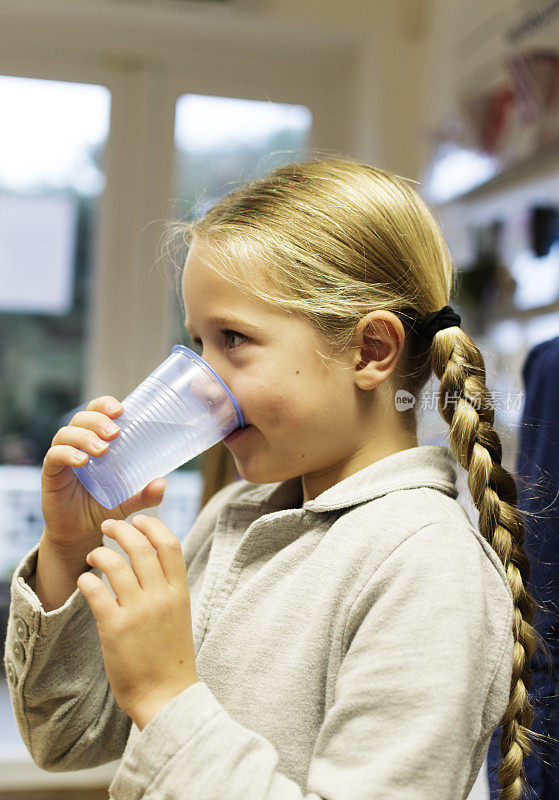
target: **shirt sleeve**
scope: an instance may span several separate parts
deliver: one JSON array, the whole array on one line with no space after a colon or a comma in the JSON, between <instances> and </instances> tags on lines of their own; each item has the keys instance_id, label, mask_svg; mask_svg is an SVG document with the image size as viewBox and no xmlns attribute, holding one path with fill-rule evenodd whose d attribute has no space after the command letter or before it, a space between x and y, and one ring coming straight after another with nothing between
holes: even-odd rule
<instances>
[{"instance_id":1,"label":"shirt sleeve","mask_svg":"<svg viewBox=\"0 0 559 800\"><path fill-rule=\"evenodd\" d=\"M112 800L281 800L362 800L366 798L385 800L454 800L467 794L476 779L493 726L500 720L508 701L512 660L512 596L471 531L468 544L441 525L429 525L405 541L388 557L356 595L346 621L344 651L336 681L334 702L326 713L314 747L305 786L301 786L282 773L279 754L273 743L235 721L202 679L186 689L150 720L127 750L109 790Z\"/></svg>"},{"instance_id":2,"label":"shirt sleeve","mask_svg":"<svg viewBox=\"0 0 559 800\"><path fill-rule=\"evenodd\" d=\"M77 589L60 608L45 612L33 588L38 548L37 544L19 564L13 575L4 660L10 695L16 721L23 740L36 764L47 771L66 771L94 767L120 758L125 748L132 720L118 707L106 676L96 622L82 593ZM102 578L101 572L96 568L93 573Z\"/></svg>"},{"instance_id":3,"label":"shirt sleeve","mask_svg":"<svg viewBox=\"0 0 559 800\"><path fill-rule=\"evenodd\" d=\"M38 543L20 562L12 577L10 607L4 655L4 662L11 702L20 734L36 764L47 771L62 771L91 768L120 758L125 750L132 722L117 704L107 678L95 619L83 594L78 587L60 608L45 612L34 590ZM183 544L184 559L188 563L213 527L218 511L224 501L243 488L231 483L213 495L200 512ZM92 569L93 574L102 579L104 574L98 569Z\"/></svg>"}]
</instances>

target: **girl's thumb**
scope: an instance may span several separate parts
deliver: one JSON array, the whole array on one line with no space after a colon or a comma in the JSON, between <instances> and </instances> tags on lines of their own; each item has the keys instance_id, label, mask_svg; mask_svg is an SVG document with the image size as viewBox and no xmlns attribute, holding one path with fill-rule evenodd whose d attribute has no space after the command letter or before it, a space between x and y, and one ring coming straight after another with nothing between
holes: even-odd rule
<instances>
[{"instance_id":1,"label":"girl's thumb","mask_svg":"<svg viewBox=\"0 0 559 800\"><path fill-rule=\"evenodd\" d=\"M166 488L166 481L163 477L155 480L152 484L151 489L157 498L162 497Z\"/></svg>"},{"instance_id":2,"label":"girl's thumb","mask_svg":"<svg viewBox=\"0 0 559 800\"><path fill-rule=\"evenodd\" d=\"M166 488L166 480L163 478L158 478L151 482L140 492L120 505L120 508L124 519L140 510L158 505L162 502L164 492Z\"/></svg>"}]
</instances>

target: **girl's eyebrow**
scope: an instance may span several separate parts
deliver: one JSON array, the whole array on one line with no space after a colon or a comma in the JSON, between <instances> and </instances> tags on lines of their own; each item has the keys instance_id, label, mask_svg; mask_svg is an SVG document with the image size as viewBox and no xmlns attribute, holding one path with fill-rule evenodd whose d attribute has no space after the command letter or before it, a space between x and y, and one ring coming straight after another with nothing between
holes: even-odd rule
<instances>
[{"instance_id":1,"label":"girl's eyebrow","mask_svg":"<svg viewBox=\"0 0 559 800\"><path fill-rule=\"evenodd\" d=\"M254 324L232 317L211 317L206 321L210 324L215 324L221 326L237 326L247 328L253 330L258 330L258 326ZM184 321L184 325L190 336L194 339L194 336L185 317Z\"/></svg>"}]
</instances>

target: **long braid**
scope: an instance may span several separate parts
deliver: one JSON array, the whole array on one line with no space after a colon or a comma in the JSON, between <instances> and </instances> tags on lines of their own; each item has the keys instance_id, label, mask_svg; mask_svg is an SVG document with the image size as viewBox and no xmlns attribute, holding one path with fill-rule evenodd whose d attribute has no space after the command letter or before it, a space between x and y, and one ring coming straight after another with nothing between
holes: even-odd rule
<instances>
[{"instance_id":1,"label":"long braid","mask_svg":"<svg viewBox=\"0 0 559 800\"><path fill-rule=\"evenodd\" d=\"M509 702L501 722L502 731L500 749L503 760L498 775L502 789L498 800L521 800L526 784L523 760L531 751L530 730L534 715L529 693L531 678L530 661L540 637L532 624L537 603L526 588L530 575L529 561L524 549L524 522L517 507L517 489L514 478L501 464L502 448L500 439L493 427L494 412L485 383L485 364L479 349L461 329L456 326L439 331L434 337L431 350L433 370L440 381L439 411L450 427L449 435L452 452L467 472L469 489L479 514L479 530L497 553L504 566L514 601L514 651ZM445 402L445 398L454 398L454 403Z\"/></svg>"}]
</instances>

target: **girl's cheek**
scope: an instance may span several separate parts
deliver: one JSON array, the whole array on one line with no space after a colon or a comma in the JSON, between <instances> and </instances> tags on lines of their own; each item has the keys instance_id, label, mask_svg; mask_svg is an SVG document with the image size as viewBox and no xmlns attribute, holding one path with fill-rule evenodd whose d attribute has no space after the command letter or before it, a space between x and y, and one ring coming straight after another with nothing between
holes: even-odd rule
<instances>
[{"instance_id":1,"label":"girl's cheek","mask_svg":"<svg viewBox=\"0 0 559 800\"><path fill-rule=\"evenodd\" d=\"M240 406L245 411L250 421L251 415L257 417L261 415L266 420L281 418L294 400L293 386L286 381L274 370L261 371L256 375L236 375L234 381L228 385ZM253 424L258 424L255 419Z\"/></svg>"},{"instance_id":2,"label":"girl's cheek","mask_svg":"<svg viewBox=\"0 0 559 800\"><path fill-rule=\"evenodd\" d=\"M273 386L266 386L263 382L259 382L251 387L244 386L236 397L243 412L248 419L248 422L258 427L262 426L267 427L279 425L285 415L288 398L284 392L279 391Z\"/></svg>"}]
</instances>

